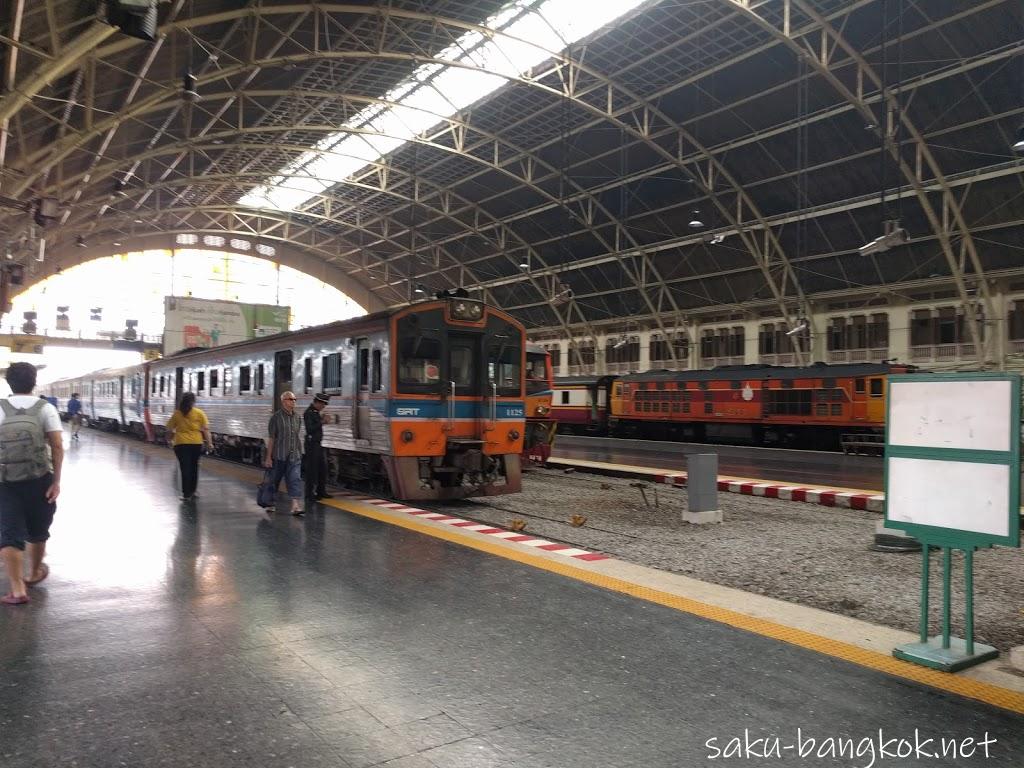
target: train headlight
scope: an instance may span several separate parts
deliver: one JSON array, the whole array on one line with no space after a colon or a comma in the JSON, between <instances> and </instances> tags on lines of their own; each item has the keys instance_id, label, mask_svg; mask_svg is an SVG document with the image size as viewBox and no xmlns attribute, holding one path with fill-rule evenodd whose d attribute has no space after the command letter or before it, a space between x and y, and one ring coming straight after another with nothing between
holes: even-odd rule
<instances>
[{"instance_id":1,"label":"train headlight","mask_svg":"<svg viewBox=\"0 0 1024 768\"><path fill-rule=\"evenodd\" d=\"M483 314L483 305L478 302L463 299L460 299L450 302L450 314L452 318L457 320L476 321L481 319Z\"/></svg>"},{"instance_id":2,"label":"train headlight","mask_svg":"<svg viewBox=\"0 0 1024 768\"><path fill-rule=\"evenodd\" d=\"M542 416L548 413L549 409L547 406L541 405L536 406L536 414Z\"/></svg>"},{"instance_id":3,"label":"train headlight","mask_svg":"<svg viewBox=\"0 0 1024 768\"><path fill-rule=\"evenodd\" d=\"M514 442L520 438L520 434L517 430L513 429L508 431L508 440Z\"/></svg>"},{"instance_id":4,"label":"train headlight","mask_svg":"<svg viewBox=\"0 0 1024 768\"><path fill-rule=\"evenodd\" d=\"M404 443L409 443L413 441L414 437L414 433L410 430L404 430L401 434L401 438Z\"/></svg>"}]
</instances>

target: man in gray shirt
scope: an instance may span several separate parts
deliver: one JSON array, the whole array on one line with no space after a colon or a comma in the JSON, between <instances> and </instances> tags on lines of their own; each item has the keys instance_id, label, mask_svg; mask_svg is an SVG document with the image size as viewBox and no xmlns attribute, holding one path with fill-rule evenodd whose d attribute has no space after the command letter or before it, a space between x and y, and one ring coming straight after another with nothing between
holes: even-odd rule
<instances>
[{"instance_id":1,"label":"man in gray shirt","mask_svg":"<svg viewBox=\"0 0 1024 768\"><path fill-rule=\"evenodd\" d=\"M301 501L303 492L301 477L302 451L300 434L303 422L302 418L295 408L296 398L292 392L285 392L280 396L281 408L274 413L268 424L268 435L264 467L272 470L272 481L276 489L282 477L285 478L288 494L291 500L291 514L296 516L304 514ZM267 507L268 512L275 511L274 507Z\"/></svg>"}]
</instances>

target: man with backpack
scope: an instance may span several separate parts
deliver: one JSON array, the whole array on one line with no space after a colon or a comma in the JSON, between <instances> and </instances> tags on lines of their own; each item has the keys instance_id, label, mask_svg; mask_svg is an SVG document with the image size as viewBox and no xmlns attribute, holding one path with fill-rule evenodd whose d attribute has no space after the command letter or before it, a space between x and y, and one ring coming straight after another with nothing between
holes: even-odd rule
<instances>
[{"instance_id":1,"label":"man with backpack","mask_svg":"<svg viewBox=\"0 0 1024 768\"><path fill-rule=\"evenodd\" d=\"M63 450L60 418L56 408L41 398L31 394L36 382L36 368L29 363L12 363L7 371L6 378L13 394L0 402L0 549L10 584L10 592L0 598L3 605L21 605L29 602L26 587L38 584L48 576L49 570L43 559L59 493ZM28 579L23 576L23 557L27 549L30 572Z\"/></svg>"}]
</instances>

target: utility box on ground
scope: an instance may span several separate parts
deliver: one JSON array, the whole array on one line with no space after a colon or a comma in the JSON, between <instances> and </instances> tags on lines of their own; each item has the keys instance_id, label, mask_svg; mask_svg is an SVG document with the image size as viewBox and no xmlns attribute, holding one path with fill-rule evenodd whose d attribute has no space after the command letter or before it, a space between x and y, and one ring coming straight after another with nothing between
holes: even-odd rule
<instances>
[{"instance_id":1,"label":"utility box on ground","mask_svg":"<svg viewBox=\"0 0 1024 768\"><path fill-rule=\"evenodd\" d=\"M718 503L718 454L692 454L687 457L687 473L688 509L682 513L683 521L696 524L721 523L723 519Z\"/></svg>"}]
</instances>

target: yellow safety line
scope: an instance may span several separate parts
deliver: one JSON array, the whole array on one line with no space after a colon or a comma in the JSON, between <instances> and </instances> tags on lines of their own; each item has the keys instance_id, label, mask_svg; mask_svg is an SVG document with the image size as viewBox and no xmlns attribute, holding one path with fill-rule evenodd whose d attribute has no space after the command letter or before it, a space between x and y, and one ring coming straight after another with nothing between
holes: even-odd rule
<instances>
[{"instance_id":1,"label":"yellow safety line","mask_svg":"<svg viewBox=\"0 0 1024 768\"><path fill-rule=\"evenodd\" d=\"M323 500L323 504L385 523L411 530L617 592L820 653L871 669L989 704L1024 715L1024 694L984 682L911 664L887 655L805 631L645 586L523 551L516 547L475 537L456 528L441 528L400 513L389 513L367 504L341 500Z\"/></svg>"}]
</instances>

